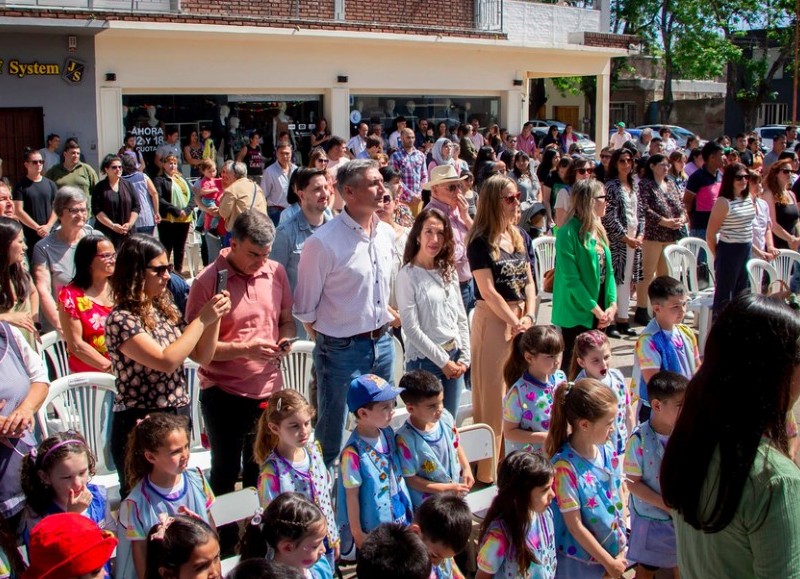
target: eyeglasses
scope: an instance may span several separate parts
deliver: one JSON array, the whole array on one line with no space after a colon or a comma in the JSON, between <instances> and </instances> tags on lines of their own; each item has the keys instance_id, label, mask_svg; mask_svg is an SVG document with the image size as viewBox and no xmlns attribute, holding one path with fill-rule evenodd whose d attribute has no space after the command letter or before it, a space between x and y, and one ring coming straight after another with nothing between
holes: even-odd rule
<instances>
[{"instance_id":1,"label":"eyeglasses","mask_svg":"<svg viewBox=\"0 0 800 579\"><path fill-rule=\"evenodd\" d=\"M146 268L154 272L158 276L163 276L166 272L170 273L170 274L174 272L174 264L166 264L168 265L152 266L146 266Z\"/></svg>"},{"instance_id":2,"label":"eyeglasses","mask_svg":"<svg viewBox=\"0 0 800 579\"><path fill-rule=\"evenodd\" d=\"M590 167L588 168L580 168L576 169L576 172L581 175L589 174L593 174L595 170L593 170L595 169Z\"/></svg>"},{"instance_id":3,"label":"eyeglasses","mask_svg":"<svg viewBox=\"0 0 800 579\"><path fill-rule=\"evenodd\" d=\"M109 167L109 169L114 170L121 170L122 168L122 166L120 165L113 165Z\"/></svg>"},{"instance_id":4,"label":"eyeglasses","mask_svg":"<svg viewBox=\"0 0 800 579\"><path fill-rule=\"evenodd\" d=\"M112 261L116 259L116 253L114 252L109 252L105 253L100 253L95 256L105 261Z\"/></svg>"},{"instance_id":5,"label":"eyeglasses","mask_svg":"<svg viewBox=\"0 0 800 579\"><path fill-rule=\"evenodd\" d=\"M44 163L44 161L40 159L41 160L32 160L28 161L28 163L38 165L43 165Z\"/></svg>"},{"instance_id":6,"label":"eyeglasses","mask_svg":"<svg viewBox=\"0 0 800 579\"><path fill-rule=\"evenodd\" d=\"M385 204L392 202L393 200L392 196L388 194L384 194L380 199L379 202L381 202Z\"/></svg>"},{"instance_id":7,"label":"eyeglasses","mask_svg":"<svg viewBox=\"0 0 800 579\"><path fill-rule=\"evenodd\" d=\"M519 203L521 199L521 195L522 194L519 193L511 195L505 196L504 195L503 199L506 204L511 205L515 203L515 202Z\"/></svg>"},{"instance_id":8,"label":"eyeglasses","mask_svg":"<svg viewBox=\"0 0 800 579\"><path fill-rule=\"evenodd\" d=\"M746 174L738 174L736 175L735 176L735 180L742 181L744 181L748 179L750 175Z\"/></svg>"},{"instance_id":9,"label":"eyeglasses","mask_svg":"<svg viewBox=\"0 0 800 579\"><path fill-rule=\"evenodd\" d=\"M448 185L448 191L452 192L456 192L460 190L461 189L459 184L452 184Z\"/></svg>"},{"instance_id":10,"label":"eyeglasses","mask_svg":"<svg viewBox=\"0 0 800 579\"><path fill-rule=\"evenodd\" d=\"M88 213L88 209L86 208L68 208L67 210L71 215L86 214Z\"/></svg>"},{"instance_id":11,"label":"eyeglasses","mask_svg":"<svg viewBox=\"0 0 800 579\"><path fill-rule=\"evenodd\" d=\"M632 164L632 159L630 158L621 158L618 161L618 165L619 163L626 164Z\"/></svg>"}]
</instances>

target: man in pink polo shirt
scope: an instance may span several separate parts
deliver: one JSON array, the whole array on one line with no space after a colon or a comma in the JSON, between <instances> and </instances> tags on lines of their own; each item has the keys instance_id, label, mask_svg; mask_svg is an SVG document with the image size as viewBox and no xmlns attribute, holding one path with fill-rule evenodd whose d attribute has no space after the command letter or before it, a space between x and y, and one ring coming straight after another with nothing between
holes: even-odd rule
<instances>
[{"instance_id":1,"label":"man in pink polo shirt","mask_svg":"<svg viewBox=\"0 0 800 579\"><path fill-rule=\"evenodd\" d=\"M518 141L517 146L519 150L524 152L532 159L536 159L538 154L535 135L532 131L533 127L533 123L529 122L523 123L521 134L517 137Z\"/></svg>"},{"instance_id":2,"label":"man in pink polo shirt","mask_svg":"<svg viewBox=\"0 0 800 579\"><path fill-rule=\"evenodd\" d=\"M212 362L199 370L201 384L200 403L211 449L211 471L209 482L216 496L233 491L242 465L244 487L256 486L259 469L253 458L253 445L257 422L262 412L260 405L283 386L280 362L285 353L280 348L281 343L295 335L295 326L291 313L293 302L288 278L283 265L268 259L276 231L270 219L261 211L248 210L239 215L233 225L230 248L222 250L219 257L205 268L192 285L187 304L187 321L194 319L202 307L214 295L218 271L227 270L227 286L233 305L231 310L221 321L217 348Z\"/></svg>"}]
</instances>

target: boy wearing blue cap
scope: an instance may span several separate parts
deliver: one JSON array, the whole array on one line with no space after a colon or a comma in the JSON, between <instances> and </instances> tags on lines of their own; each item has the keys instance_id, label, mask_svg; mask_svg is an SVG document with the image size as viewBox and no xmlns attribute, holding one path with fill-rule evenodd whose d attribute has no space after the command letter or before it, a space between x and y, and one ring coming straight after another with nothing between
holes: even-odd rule
<instances>
[{"instance_id":1,"label":"boy wearing blue cap","mask_svg":"<svg viewBox=\"0 0 800 579\"><path fill-rule=\"evenodd\" d=\"M340 481L337 498L337 523L341 530L341 557L346 560L354 557L356 547L360 547L367 534L382 523L393 523L410 524L412 519L411 501L401 470L395 443L394 433L390 425L394 410L396 398L401 391L376 375L366 374L355 379L350 383L347 395L347 406L356 418L357 426L340 454Z\"/></svg>"}]
</instances>

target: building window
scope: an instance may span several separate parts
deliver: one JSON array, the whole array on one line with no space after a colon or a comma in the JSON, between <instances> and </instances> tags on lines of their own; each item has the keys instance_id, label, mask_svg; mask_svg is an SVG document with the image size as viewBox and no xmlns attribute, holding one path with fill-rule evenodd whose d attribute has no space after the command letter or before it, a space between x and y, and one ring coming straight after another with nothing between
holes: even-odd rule
<instances>
[{"instance_id":1,"label":"building window","mask_svg":"<svg viewBox=\"0 0 800 579\"><path fill-rule=\"evenodd\" d=\"M638 125L637 105L633 102L611 102L609 105L609 119L612 125L620 121L625 122L627 126L634 126Z\"/></svg>"},{"instance_id":2,"label":"building window","mask_svg":"<svg viewBox=\"0 0 800 579\"><path fill-rule=\"evenodd\" d=\"M785 103L764 103L759 107L758 116L758 125L761 126L778 124L782 124L785 120L789 118L788 109L788 105Z\"/></svg>"}]
</instances>

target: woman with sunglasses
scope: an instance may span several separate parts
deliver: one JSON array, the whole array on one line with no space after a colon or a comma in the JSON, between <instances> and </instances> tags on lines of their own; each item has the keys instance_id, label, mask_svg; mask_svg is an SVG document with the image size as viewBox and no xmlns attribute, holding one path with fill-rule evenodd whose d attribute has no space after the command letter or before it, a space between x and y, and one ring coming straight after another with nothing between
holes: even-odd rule
<instances>
[{"instance_id":1,"label":"woman with sunglasses","mask_svg":"<svg viewBox=\"0 0 800 579\"><path fill-rule=\"evenodd\" d=\"M96 219L96 228L112 241L115 247L119 246L123 239L135 230L135 226L140 210L139 196L128 181L121 179L123 166L121 158L116 155L107 155L101 166L102 172L106 174L106 178L98 182L92 190L91 199L92 212Z\"/></svg>"},{"instance_id":2,"label":"woman with sunglasses","mask_svg":"<svg viewBox=\"0 0 800 579\"><path fill-rule=\"evenodd\" d=\"M637 190L633 174L633 155L629 149L623 147L614 151L610 159L605 187L606 201L606 210L602 220L609 241L616 286L618 311L616 321L605 331L610 337L619 338L623 335L633 336L637 333L630 328L629 315L631 292L631 284L640 282L642 278L642 249L644 221L639 209Z\"/></svg>"},{"instance_id":3,"label":"woman with sunglasses","mask_svg":"<svg viewBox=\"0 0 800 579\"><path fill-rule=\"evenodd\" d=\"M124 466L125 445L130 432L138 420L154 412L165 412L190 416L190 400L183 365L188 356L201 365L210 363L215 351L221 317L230 312L231 304L227 291L214 295L191 323L187 324L174 304L167 287L173 267L169 262L165 247L152 236L136 234L126 239L118 250L115 270L110 281L115 304L106 321L106 342L114 374L117 378L117 390L111 427L111 451L120 479L120 493L123 498L128 492Z\"/></svg>"},{"instance_id":4,"label":"woman with sunglasses","mask_svg":"<svg viewBox=\"0 0 800 579\"><path fill-rule=\"evenodd\" d=\"M654 277L668 274L667 265L663 253L664 249L686 235L685 227L686 219L685 206L674 182L666 178L671 165L664 154L654 154L647 159L644 171L644 178L639 182L638 201L644 216L643 259L643 282L640 286L644 291L637 293L637 307L634 320L641 325L646 325L650 319L647 309L649 303L645 302L647 287Z\"/></svg>"},{"instance_id":5,"label":"woman with sunglasses","mask_svg":"<svg viewBox=\"0 0 800 579\"><path fill-rule=\"evenodd\" d=\"M68 347L68 364L71 372L111 372L111 365L105 341L105 321L114 304L111 295L109 280L114 271L116 258L115 248L108 238L99 234L90 234L79 240L75 253L75 275L70 283L63 287L58 294L58 315Z\"/></svg>"},{"instance_id":6,"label":"woman with sunglasses","mask_svg":"<svg viewBox=\"0 0 800 579\"><path fill-rule=\"evenodd\" d=\"M719 195L712 209L707 227L706 240L715 259L715 291L712 312L715 319L723 307L737 295L746 291L749 286L746 265L750 258L753 239L753 222L756 214L754 202L748 188L749 174L747 169L742 163L734 163L726 166L723 175Z\"/></svg>"},{"instance_id":7,"label":"woman with sunglasses","mask_svg":"<svg viewBox=\"0 0 800 579\"><path fill-rule=\"evenodd\" d=\"M595 168L593 161L585 157L578 157L573 159L566 172L564 180L564 186L559 188L554 206L555 212L555 222L557 227L561 227L566 222L571 204L570 198L572 187L579 181L593 179Z\"/></svg>"},{"instance_id":8,"label":"woman with sunglasses","mask_svg":"<svg viewBox=\"0 0 800 579\"><path fill-rule=\"evenodd\" d=\"M519 228L515 225L520 198L516 184L505 176L495 175L486 180L480 190L477 213L467 239L467 254L475 286L474 290L476 302L471 334L471 370L472 396L475 421L489 424L494 430L496 456L502 456L501 440L502 430L502 401L505 389L497 366L508 357L514 336L530 328L535 322L536 289L533 281L528 254ZM493 482L495 476L490 461L481 461L476 479L485 483Z\"/></svg>"},{"instance_id":9,"label":"woman with sunglasses","mask_svg":"<svg viewBox=\"0 0 800 579\"><path fill-rule=\"evenodd\" d=\"M397 275L403 262L403 257L409 236L409 228L399 224L395 219L398 203L396 199L397 188L385 187L385 192L379 203L376 214L380 220L392 227L394 234L394 242L392 256L392 268L390 285L389 310L395 319L391 322L392 327L396 329L400 328L400 320L395 289ZM393 171L389 167L382 169L382 177L384 171Z\"/></svg>"},{"instance_id":10,"label":"woman with sunglasses","mask_svg":"<svg viewBox=\"0 0 800 579\"><path fill-rule=\"evenodd\" d=\"M584 332L595 328L603 330L614 322L617 310L617 299L615 278L608 238L601 221L606 211L606 195L602 183L593 179L578 181L573 188L568 218L556 237L557 263L555 273L551 319L553 324L561 328L564 346L561 368L566 372L571 362L576 336Z\"/></svg>"},{"instance_id":11,"label":"woman with sunglasses","mask_svg":"<svg viewBox=\"0 0 800 579\"><path fill-rule=\"evenodd\" d=\"M14 188L12 194L17 219L23 226L24 235L27 246L27 259L31 262L35 245L42 238L47 236L55 223L57 218L52 209L57 187L53 181L43 176L43 159L40 151L27 148L23 153L25 170L25 177L20 180Z\"/></svg>"},{"instance_id":12,"label":"woman with sunglasses","mask_svg":"<svg viewBox=\"0 0 800 579\"><path fill-rule=\"evenodd\" d=\"M797 229L800 213L795 195L791 188L792 180L791 160L785 159L774 163L769 168L765 181L765 189L764 198L770 208L770 214L775 247L779 249L791 249L797 251L800 241Z\"/></svg>"}]
</instances>

